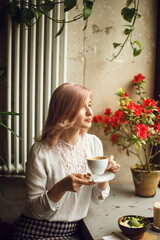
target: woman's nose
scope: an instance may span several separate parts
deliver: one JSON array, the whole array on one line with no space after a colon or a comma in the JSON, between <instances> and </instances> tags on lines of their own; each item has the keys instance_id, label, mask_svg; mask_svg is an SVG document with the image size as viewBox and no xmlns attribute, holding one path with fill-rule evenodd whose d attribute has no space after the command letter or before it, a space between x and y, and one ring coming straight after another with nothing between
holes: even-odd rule
<instances>
[{"instance_id":1,"label":"woman's nose","mask_svg":"<svg viewBox=\"0 0 160 240\"><path fill-rule=\"evenodd\" d=\"M87 109L86 113L87 115L88 116L89 116L93 114L93 113L92 109L88 108Z\"/></svg>"}]
</instances>

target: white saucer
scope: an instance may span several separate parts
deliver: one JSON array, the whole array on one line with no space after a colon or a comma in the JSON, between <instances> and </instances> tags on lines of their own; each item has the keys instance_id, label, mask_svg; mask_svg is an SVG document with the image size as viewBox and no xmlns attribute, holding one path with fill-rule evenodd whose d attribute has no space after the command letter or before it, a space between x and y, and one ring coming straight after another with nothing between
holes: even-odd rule
<instances>
[{"instance_id":1,"label":"white saucer","mask_svg":"<svg viewBox=\"0 0 160 240\"><path fill-rule=\"evenodd\" d=\"M112 180L115 176L116 175L110 172L106 172L102 175L97 175L93 174L92 177L92 178L95 183L99 183L111 180Z\"/></svg>"}]
</instances>

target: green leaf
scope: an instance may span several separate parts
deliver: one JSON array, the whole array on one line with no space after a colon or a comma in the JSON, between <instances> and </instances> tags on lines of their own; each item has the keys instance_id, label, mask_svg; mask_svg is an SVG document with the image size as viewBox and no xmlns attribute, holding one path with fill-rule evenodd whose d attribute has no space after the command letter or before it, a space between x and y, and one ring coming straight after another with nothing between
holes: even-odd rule
<instances>
[{"instance_id":1,"label":"green leaf","mask_svg":"<svg viewBox=\"0 0 160 240\"><path fill-rule=\"evenodd\" d=\"M121 10L121 14L124 19L129 22L131 22L133 17L135 13L135 8L131 8L131 9L126 7Z\"/></svg>"},{"instance_id":2,"label":"green leaf","mask_svg":"<svg viewBox=\"0 0 160 240\"><path fill-rule=\"evenodd\" d=\"M125 88L121 89L123 88L118 88L120 89L117 89L116 95L118 96L122 96L125 92Z\"/></svg>"},{"instance_id":3,"label":"green leaf","mask_svg":"<svg viewBox=\"0 0 160 240\"><path fill-rule=\"evenodd\" d=\"M37 21L41 15L41 14L38 10L38 9L32 7L31 9L33 13L36 20Z\"/></svg>"},{"instance_id":4,"label":"green leaf","mask_svg":"<svg viewBox=\"0 0 160 240\"><path fill-rule=\"evenodd\" d=\"M40 5L41 8L44 13L45 14L46 14L50 11L55 7L55 3L50 1L47 1L47 2Z\"/></svg>"},{"instance_id":5,"label":"green leaf","mask_svg":"<svg viewBox=\"0 0 160 240\"><path fill-rule=\"evenodd\" d=\"M114 42L113 45L114 48L116 48L122 44L120 43L118 43Z\"/></svg>"},{"instance_id":6,"label":"green leaf","mask_svg":"<svg viewBox=\"0 0 160 240\"><path fill-rule=\"evenodd\" d=\"M14 112L10 112L0 111L0 115L21 115L18 113Z\"/></svg>"},{"instance_id":7,"label":"green leaf","mask_svg":"<svg viewBox=\"0 0 160 240\"><path fill-rule=\"evenodd\" d=\"M124 32L125 35L129 35L132 31L131 29L125 29Z\"/></svg>"},{"instance_id":8,"label":"green leaf","mask_svg":"<svg viewBox=\"0 0 160 240\"><path fill-rule=\"evenodd\" d=\"M130 25L122 25L130 28L133 30L135 29L134 26Z\"/></svg>"},{"instance_id":9,"label":"green leaf","mask_svg":"<svg viewBox=\"0 0 160 240\"><path fill-rule=\"evenodd\" d=\"M133 54L135 58L137 56L141 53L141 49L134 48L133 50Z\"/></svg>"},{"instance_id":10,"label":"green leaf","mask_svg":"<svg viewBox=\"0 0 160 240\"><path fill-rule=\"evenodd\" d=\"M139 146L137 142L136 141L134 145L136 149L136 151L139 147Z\"/></svg>"},{"instance_id":11,"label":"green leaf","mask_svg":"<svg viewBox=\"0 0 160 240\"><path fill-rule=\"evenodd\" d=\"M5 123L0 122L0 125L7 129L9 131L14 135L20 139L21 140L22 140L21 137L16 134L11 128L7 127L7 125L3 124Z\"/></svg>"},{"instance_id":12,"label":"green leaf","mask_svg":"<svg viewBox=\"0 0 160 240\"><path fill-rule=\"evenodd\" d=\"M88 19L86 19L86 21L85 25L83 29L83 32L87 27L88 23Z\"/></svg>"},{"instance_id":13,"label":"green leaf","mask_svg":"<svg viewBox=\"0 0 160 240\"><path fill-rule=\"evenodd\" d=\"M140 18L142 16L140 14L136 13L136 18Z\"/></svg>"},{"instance_id":14,"label":"green leaf","mask_svg":"<svg viewBox=\"0 0 160 240\"><path fill-rule=\"evenodd\" d=\"M76 5L77 1L78 0L65 0L64 3L64 12L66 12L70 10Z\"/></svg>"},{"instance_id":15,"label":"green leaf","mask_svg":"<svg viewBox=\"0 0 160 240\"><path fill-rule=\"evenodd\" d=\"M126 7L128 7L132 4L133 0L127 0L126 5Z\"/></svg>"},{"instance_id":16,"label":"green leaf","mask_svg":"<svg viewBox=\"0 0 160 240\"><path fill-rule=\"evenodd\" d=\"M31 25L31 21L34 17L34 15L32 9L24 8L22 12L23 17L23 21L27 26Z\"/></svg>"},{"instance_id":17,"label":"green leaf","mask_svg":"<svg viewBox=\"0 0 160 240\"><path fill-rule=\"evenodd\" d=\"M58 36L63 32L65 24L65 20L64 19L62 25L60 29L55 36L56 38Z\"/></svg>"},{"instance_id":18,"label":"green leaf","mask_svg":"<svg viewBox=\"0 0 160 240\"><path fill-rule=\"evenodd\" d=\"M133 44L137 44L140 49L141 49L141 45L139 41L137 41L137 40L133 42Z\"/></svg>"},{"instance_id":19,"label":"green leaf","mask_svg":"<svg viewBox=\"0 0 160 240\"><path fill-rule=\"evenodd\" d=\"M91 14L92 12L93 2L89 0L83 0L83 6L84 4L83 13L83 18L84 20L88 19L88 18Z\"/></svg>"},{"instance_id":20,"label":"green leaf","mask_svg":"<svg viewBox=\"0 0 160 240\"><path fill-rule=\"evenodd\" d=\"M83 10L83 18L84 20L88 19L88 18L91 14L92 13L92 9L91 9L84 7Z\"/></svg>"}]
</instances>

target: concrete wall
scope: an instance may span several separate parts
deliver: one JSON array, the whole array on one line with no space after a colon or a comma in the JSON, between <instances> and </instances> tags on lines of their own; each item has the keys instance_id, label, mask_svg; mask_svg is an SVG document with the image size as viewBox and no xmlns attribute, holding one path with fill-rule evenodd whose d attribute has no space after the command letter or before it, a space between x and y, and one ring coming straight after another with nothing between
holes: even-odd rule
<instances>
[{"instance_id":1,"label":"concrete wall","mask_svg":"<svg viewBox=\"0 0 160 240\"><path fill-rule=\"evenodd\" d=\"M118 105L115 93L117 88L121 87L126 89L130 95L130 97L134 96L133 90L130 86L130 82L139 72L146 76L147 83L146 88L147 96L153 96L155 65L156 41L156 22L157 0L151 0L140 1L139 13L143 16L136 22L136 31L133 36L133 40L139 40L144 48L140 56L134 58L132 55L132 50L128 43L120 56L115 61L111 62L107 61L106 58L111 58L113 53L116 53L111 43L123 41L125 37L123 33L125 23L120 14L120 10L124 7L125 1L107 0L99 0L94 3L93 13L89 20L88 26L86 31L82 31L84 25L84 21L78 21L68 25L68 55L67 76L68 82L74 82L82 84L91 89L93 97L93 106L94 114L102 114L106 108L110 107L114 110L118 109ZM0 184L3 188L4 194L4 199L0 193L0 208L1 218L11 222L19 215L24 204L25 194L25 188L24 179L1 178ZM108 155L113 154L117 162L121 163L121 168L115 179L111 183L111 184L132 182L131 174L129 170L131 164L136 162L134 156L127 157L125 153L121 151L118 147L112 147L112 145L98 128L93 126L90 131L98 136L102 140L104 147L104 152ZM81 0L78 6L69 15L69 19L78 14L82 11ZM0 52L5 49L5 44L0 44ZM0 64L4 63L4 59L1 54ZM1 96L1 100L0 107L4 101Z\"/></svg>"},{"instance_id":2,"label":"concrete wall","mask_svg":"<svg viewBox=\"0 0 160 240\"><path fill-rule=\"evenodd\" d=\"M134 58L132 54L132 50L128 42L126 45L120 56L112 62L107 61L106 58L111 59L112 55L115 51L112 45L113 42L123 42L125 38L123 31L124 29L124 25L129 24L120 16L120 11L124 6L124 1L118 1L114 0L110 1L100 0L95 2L92 15L89 19L88 28L84 31L82 31L84 25L83 21L73 23L68 26L69 30L68 51L68 81L80 83L91 89L93 96L93 105L94 115L103 114L106 108L111 108L113 111L118 110L118 105L115 93L117 88L125 88L131 98L135 99L134 91L130 83L134 76L141 72L145 76L147 81L146 88L147 96L153 96L155 66L156 40L156 17L157 1L148 1L150 0L140 1L139 12L142 16L139 20L138 18L135 26L136 30L133 34L133 40L139 40L144 49L138 57ZM116 146L112 147L111 143L100 129L94 126L93 126L90 132L96 134L103 142L105 154L109 156L111 154L115 155L115 160L121 164L120 172L118 173L112 183L125 183L132 182L131 174L129 169L131 164L135 163L138 160L133 156L129 157ZM70 20L73 16L81 12L82 9L80 6L68 16Z\"/></svg>"}]
</instances>

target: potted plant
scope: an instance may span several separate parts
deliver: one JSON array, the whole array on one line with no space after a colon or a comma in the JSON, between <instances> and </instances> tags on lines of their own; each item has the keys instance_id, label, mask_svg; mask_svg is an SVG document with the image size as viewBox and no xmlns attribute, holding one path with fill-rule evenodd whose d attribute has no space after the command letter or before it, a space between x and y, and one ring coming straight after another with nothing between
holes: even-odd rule
<instances>
[{"instance_id":1,"label":"potted plant","mask_svg":"<svg viewBox=\"0 0 160 240\"><path fill-rule=\"evenodd\" d=\"M141 196L148 197L153 196L156 192L157 187L160 179L160 166L153 163L154 157L160 153L160 107L158 107L158 102L149 98L144 97L144 84L146 83L145 78L142 74L139 74L133 77L132 83L135 87L135 93L139 96L139 100L135 103L130 99L126 91L122 88L118 89L116 94L118 97L120 108L116 111L112 113L110 108L107 108L103 116L99 115L94 116L93 121L95 124L104 130L104 134L109 137L113 145L117 145L127 152L128 157L131 154L138 158L139 163L134 166L131 166L131 170L135 186L136 193Z\"/></svg>"}]
</instances>

